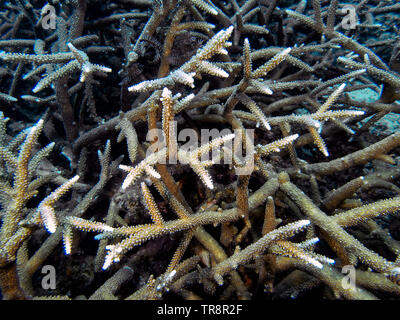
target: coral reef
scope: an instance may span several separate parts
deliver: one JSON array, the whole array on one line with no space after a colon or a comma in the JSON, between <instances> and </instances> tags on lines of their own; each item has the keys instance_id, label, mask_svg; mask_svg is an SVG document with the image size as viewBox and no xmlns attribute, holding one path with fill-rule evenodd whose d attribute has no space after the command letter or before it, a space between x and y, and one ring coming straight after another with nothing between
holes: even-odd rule
<instances>
[{"instance_id":1,"label":"coral reef","mask_svg":"<svg viewBox=\"0 0 400 320\"><path fill-rule=\"evenodd\" d=\"M400 78L399 5L396 1L280 0L64 0L13 0L0 3L0 207L0 290L3 299L163 299L264 300L287 299L398 299L400 295L400 217L400 143L399 118Z\"/></svg>"}]
</instances>

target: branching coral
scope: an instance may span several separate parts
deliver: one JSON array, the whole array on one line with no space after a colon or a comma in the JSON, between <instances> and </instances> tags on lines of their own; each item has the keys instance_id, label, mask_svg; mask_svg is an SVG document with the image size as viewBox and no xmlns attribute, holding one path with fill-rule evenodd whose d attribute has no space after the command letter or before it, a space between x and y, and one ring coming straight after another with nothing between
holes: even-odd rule
<instances>
[{"instance_id":1,"label":"branching coral","mask_svg":"<svg viewBox=\"0 0 400 320\"><path fill-rule=\"evenodd\" d=\"M400 209L399 160L400 134L379 132L379 121L389 114L398 116L400 86L398 40L382 40L375 30L378 25L391 35L397 31L391 12L399 9L397 4L372 0L350 3L357 18L349 27L344 22L340 1L211 1L207 0L107 1L83 0L49 2L56 15L46 18L40 1L26 0L0 4L1 91L0 142L0 289L5 299L73 298L104 299L241 299L310 296L320 288L325 298L354 299L373 299L399 296L400 250L397 213ZM45 262L56 267L59 286L50 292L40 286L37 271ZM342 286L342 267L354 269L355 281L353 289ZM75 286L68 277L78 279L87 265L93 277ZM376 95L374 102L358 96L364 92ZM47 18L55 18L55 28L48 28ZM56 248L63 243L63 253Z\"/></svg>"},{"instance_id":2,"label":"branching coral","mask_svg":"<svg viewBox=\"0 0 400 320\"><path fill-rule=\"evenodd\" d=\"M0 232L0 241L1 245L0 260L2 268L2 272L0 277L3 289L9 287L11 292L4 291L3 293L6 298L12 298L21 295L19 292L12 292L13 288L7 284L8 281L12 282L16 275L12 271L15 267L15 263L17 252L21 247L24 242L31 234L35 225L39 225L43 224L48 231L52 233L56 231L57 223L54 207L55 202L65 193L66 193L79 178L78 175L66 182L41 201L36 210L33 211L27 210L27 204L29 200L37 194L37 189L44 183L48 181L46 176L31 181L38 163L40 163L52 148L42 149L33 158L33 150L44 123L42 119L25 134L25 138L22 143L17 157L13 155L11 147L16 147L12 142L10 146L2 148L2 160L12 171L13 176L12 187L6 179L2 184L2 189L3 197L2 206L4 213L2 219L2 224ZM3 117L2 121L6 121Z\"/></svg>"}]
</instances>

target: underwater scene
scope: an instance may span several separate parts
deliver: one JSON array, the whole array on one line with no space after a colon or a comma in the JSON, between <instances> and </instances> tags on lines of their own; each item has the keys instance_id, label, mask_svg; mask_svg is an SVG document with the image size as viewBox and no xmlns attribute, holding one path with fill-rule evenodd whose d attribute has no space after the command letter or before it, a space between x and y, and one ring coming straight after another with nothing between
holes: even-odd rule
<instances>
[{"instance_id":1,"label":"underwater scene","mask_svg":"<svg viewBox=\"0 0 400 320\"><path fill-rule=\"evenodd\" d=\"M400 298L400 0L141 0L0 0L0 299L5 300L147 300L180 301L188 300L229 301L396 300Z\"/></svg>"}]
</instances>

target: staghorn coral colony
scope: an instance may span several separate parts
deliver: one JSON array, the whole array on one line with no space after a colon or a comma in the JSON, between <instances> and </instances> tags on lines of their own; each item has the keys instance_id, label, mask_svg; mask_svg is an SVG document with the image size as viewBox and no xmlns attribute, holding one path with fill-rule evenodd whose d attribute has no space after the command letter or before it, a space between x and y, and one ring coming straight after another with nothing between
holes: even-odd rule
<instances>
[{"instance_id":1,"label":"staghorn coral colony","mask_svg":"<svg viewBox=\"0 0 400 320\"><path fill-rule=\"evenodd\" d=\"M0 2L0 219L0 288L3 299L234 299L398 299L400 295L400 156L400 104L400 44L399 37L400 5L397 1L277 0L54 0L4 0ZM54 270L54 283L44 281L48 270Z\"/></svg>"}]
</instances>

